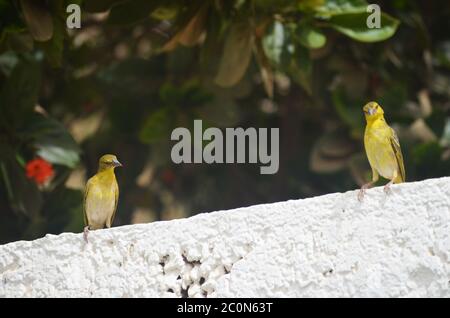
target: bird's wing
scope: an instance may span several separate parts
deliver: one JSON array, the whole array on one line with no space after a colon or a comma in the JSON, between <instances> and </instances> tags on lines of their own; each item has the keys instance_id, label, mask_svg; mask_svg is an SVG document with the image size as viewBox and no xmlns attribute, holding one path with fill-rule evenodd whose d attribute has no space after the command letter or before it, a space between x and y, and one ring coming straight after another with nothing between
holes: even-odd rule
<instances>
[{"instance_id":1,"label":"bird's wing","mask_svg":"<svg viewBox=\"0 0 450 318\"><path fill-rule=\"evenodd\" d=\"M115 183L114 181L115 193L115 197L114 210L111 216L110 223L111 227L117 210L119 194L119 190L118 185L116 180L114 179Z\"/></svg>"},{"instance_id":2,"label":"bird's wing","mask_svg":"<svg viewBox=\"0 0 450 318\"><path fill-rule=\"evenodd\" d=\"M392 133L390 138L390 142L395 155L401 178L402 182L405 182L405 172L403 158L400 146L399 140L395 131L391 128Z\"/></svg>"},{"instance_id":3,"label":"bird's wing","mask_svg":"<svg viewBox=\"0 0 450 318\"><path fill-rule=\"evenodd\" d=\"M89 179L86 185L85 191L83 204L83 208L84 220L85 226L88 226L89 224L87 214L87 210L86 212L87 206L87 200L91 185L91 183Z\"/></svg>"}]
</instances>

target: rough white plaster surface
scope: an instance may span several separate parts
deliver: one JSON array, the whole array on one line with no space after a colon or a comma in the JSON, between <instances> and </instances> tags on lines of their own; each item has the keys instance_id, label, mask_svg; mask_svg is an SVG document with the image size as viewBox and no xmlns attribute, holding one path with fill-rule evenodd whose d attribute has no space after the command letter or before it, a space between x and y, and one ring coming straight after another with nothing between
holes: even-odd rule
<instances>
[{"instance_id":1,"label":"rough white plaster surface","mask_svg":"<svg viewBox=\"0 0 450 318\"><path fill-rule=\"evenodd\" d=\"M386 195L381 187L369 190L363 203L357 202L357 191L338 193L307 199L268 204L198 215L191 218L148 224L125 226L91 232L89 244L85 244L81 234L50 235L34 241L20 241L0 246L0 296L15 297L248 297L450 297L450 177L392 186L392 195Z\"/></svg>"}]
</instances>

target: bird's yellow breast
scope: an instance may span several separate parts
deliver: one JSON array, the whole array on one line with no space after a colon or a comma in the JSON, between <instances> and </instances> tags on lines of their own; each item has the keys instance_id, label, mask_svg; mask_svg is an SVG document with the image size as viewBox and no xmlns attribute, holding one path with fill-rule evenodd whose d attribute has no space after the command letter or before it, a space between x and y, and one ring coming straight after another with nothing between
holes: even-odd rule
<instances>
[{"instance_id":1,"label":"bird's yellow breast","mask_svg":"<svg viewBox=\"0 0 450 318\"><path fill-rule=\"evenodd\" d=\"M398 166L395 154L393 150L390 142L392 135L391 129L384 120L381 119L367 124L365 132L364 141L365 148L368 159L371 166L373 168L382 176L387 179L392 179L395 171L398 170Z\"/></svg>"},{"instance_id":2,"label":"bird's yellow breast","mask_svg":"<svg viewBox=\"0 0 450 318\"><path fill-rule=\"evenodd\" d=\"M118 185L113 171L104 171L97 174L90 179L89 180L87 185L85 203L85 211L88 224L91 229L98 229L106 226L110 226L112 222L112 218L116 208L118 192Z\"/></svg>"}]
</instances>

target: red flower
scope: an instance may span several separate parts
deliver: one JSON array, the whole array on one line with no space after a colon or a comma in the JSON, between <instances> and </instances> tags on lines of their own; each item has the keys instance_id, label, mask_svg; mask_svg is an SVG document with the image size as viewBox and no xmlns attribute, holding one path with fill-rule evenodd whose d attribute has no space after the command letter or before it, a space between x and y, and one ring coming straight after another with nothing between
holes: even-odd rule
<instances>
[{"instance_id":1,"label":"red flower","mask_svg":"<svg viewBox=\"0 0 450 318\"><path fill-rule=\"evenodd\" d=\"M37 158L30 161L26 164L26 175L29 179L33 179L38 185L42 185L43 184L47 181L54 175L54 171L52 165L48 162L46 160L39 158Z\"/></svg>"}]
</instances>

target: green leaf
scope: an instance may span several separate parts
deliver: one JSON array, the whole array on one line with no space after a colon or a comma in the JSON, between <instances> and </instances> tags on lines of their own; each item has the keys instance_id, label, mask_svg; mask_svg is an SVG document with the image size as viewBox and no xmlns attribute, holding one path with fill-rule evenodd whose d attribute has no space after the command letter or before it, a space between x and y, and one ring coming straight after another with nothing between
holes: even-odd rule
<instances>
[{"instance_id":1,"label":"green leaf","mask_svg":"<svg viewBox=\"0 0 450 318\"><path fill-rule=\"evenodd\" d=\"M33 117L31 118L26 130L23 133L29 138L34 146L37 150L37 155L54 164L63 165L70 168L74 168L79 163L81 150L70 134L61 123L54 119L46 117L40 114L33 114Z\"/></svg>"},{"instance_id":2,"label":"green leaf","mask_svg":"<svg viewBox=\"0 0 450 318\"><path fill-rule=\"evenodd\" d=\"M325 0L322 5L318 6L316 4L313 8L317 15L321 17L326 18L337 15L357 13L362 13L366 12L368 4L365 0Z\"/></svg>"},{"instance_id":3,"label":"green leaf","mask_svg":"<svg viewBox=\"0 0 450 318\"><path fill-rule=\"evenodd\" d=\"M59 146L60 145L55 145L49 142L50 143L36 143L36 147L38 148L37 153L38 156L54 164L64 165L70 168L75 168L79 161L79 155L78 151Z\"/></svg>"},{"instance_id":4,"label":"green leaf","mask_svg":"<svg viewBox=\"0 0 450 318\"><path fill-rule=\"evenodd\" d=\"M282 23L276 20L269 28L266 34L263 38L262 42L262 46L265 54L272 63L275 64L281 65L282 61L283 53L286 48L286 38L285 29Z\"/></svg>"},{"instance_id":5,"label":"green leaf","mask_svg":"<svg viewBox=\"0 0 450 318\"><path fill-rule=\"evenodd\" d=\"M142 127L139 136L140 140L144 143L152 143L157 142L170 137L170 129L172 121L172 116L169 115L169 110L166 108L161 108L161 109L149 115Z\"/></svg>"},{"instance_id":6,"label":"green leaf","mask_svg":"<svg viewBox=\"0 0 450 318\"><path fill-rule=\"evenodd\" d=\"M16 127L20 126L27 114L31 113L37 101L40 84L41 71L39 65L35 62L31 60L23 60L16 65L6 83L0 93L0 105L2 106L0 109L0 114L6 121L8 126L12 127Z\"/></svg>"},{"instance_id":7,"label":"green leaf","mask_svg":"<svg viewBox=\"0 0 450 318\"><path fill-rule=\"evenodd\" d=\"M166 5L162 5L157 8L151 13L151 17L158 20L162 21L166 20L170 20L174 19L180 10L179 6L178 6L174 4L170 4Z\"/></svg>"},{"instance_id":8,"label":"green leaf","mask_svg":"<svg viewBox=\"0 0 450 318\"><path fill-rule=\"evenodd\" d=\"M215 83L223 87L229 87L234 85L240 81L244 75L250 62L254 38L253 31L248 23L244 22L242 23L234 22L231 27L225 42L225 44L217 75L215 79Z\"/></svg>"},{"instance_id":9,"label":"green leaf","mask_svg":"<svg viewBox=\"0 0 450 318\"><path fill-rule=\"evenodd\" d=\"M381 14L380 28L369 28L367 25L367 19L371 13L363 12L365 13L334 15L328 22L333 28L351 38L358 41L365 42L376 42L385 40L393 36L396 31L399 24L399 21L384 13Z\"/></svg>"},{"instance_id":10,"label":"green leaf","mask_svg":"<svg viewBox=\"0 0 450 318\"><path fill-rule=\"evenodd\" d=\"M31 218L40 211L43 202L42 197L35 183L30 180L26 177L24 168L19 165L14 152L12 148L8 145L0 143L0 183L6 191L9 204L12 210L18 213L21 213Z\"/></svg>"},{"instance_id":11,"label":"green leaf","mask_svg":"<svg viewBox=\"0 0 450 318\"><path fill-rule=\"evenodd\" d=\"M295 45L292 40L292 30L294 27L294 25L290 25L286 26L276 20L271 27L270 26L266 34L263 38L262 43L263 50L265 54L271 63L278 68L284 71L288 71L292 64L292 60L297 58L296 53L296 49Z\"/></svg>"},{"instance_id":12,"label":"green leaf","mask_svg":"<svg viewBox=\"0 0 450 318\"><path fill-rule=\"evenodd\" d=\"M299 26L299 40L302 45L308 48L313 49L318 49L324 46L326 42L326 36L318 29L306 24L304 24Z\"/></svg>"},{"instance_id":13,"label":"green leaf","mask_svg":"<svg viewBox=\"0 0 450 318\"><path fill-rule=\"evenodd\" d=\"M312 63L309 56L309 52L306 48L299 45L295 45L293 39L296 26L295 24L284 25L279 22L274 22L273 26L270 27L266 35L263 39L263 48L265 53L270 61L274 65L280 70L286 73L309 94L312 93L310 77L312 72Z\"/></svg>"}]
</instances>

